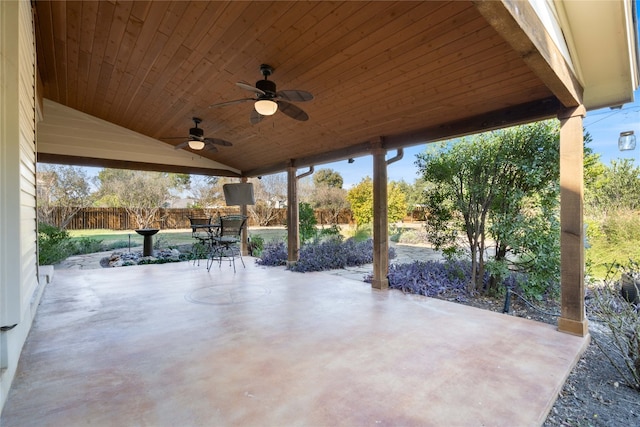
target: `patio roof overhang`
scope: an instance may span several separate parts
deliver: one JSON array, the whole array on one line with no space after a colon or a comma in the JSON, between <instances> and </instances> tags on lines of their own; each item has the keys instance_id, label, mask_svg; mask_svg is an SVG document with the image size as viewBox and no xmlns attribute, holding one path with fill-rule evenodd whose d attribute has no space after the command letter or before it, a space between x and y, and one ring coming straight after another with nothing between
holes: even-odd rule
<instances>
[{"instance_id":1,"label":"patio roof overhang","mask_svg":"<svg viewBox=\"0 0 640 427\"><path fill-rule=\"evenodd\" d=\"M38 133L38 161L236 176L256 176L369 154L375 144L394 149L557 116L559 110L584 105L587 109L629 102L637 85L634 10L630 1L580 3L564 2L191 2L76 2L36 1L35 6L40 93L46 100ZM213 109L209 105L253 96L236 85L239 80L253 83L262 78L258 68L263 62L272 65L278 89L300 89L313 93L315 100L298 104L311 118L302 123L279 112L252 126L249 121L252 101ZM201 118L205 136L225 139L234 143L215 152L172 150L181 140L160 140L164 137L187 136L194 115ZM594 49L594 40L610 49ZM96 139L96 123L100 123L100 139Z\"/></svg>"}]
</instances>

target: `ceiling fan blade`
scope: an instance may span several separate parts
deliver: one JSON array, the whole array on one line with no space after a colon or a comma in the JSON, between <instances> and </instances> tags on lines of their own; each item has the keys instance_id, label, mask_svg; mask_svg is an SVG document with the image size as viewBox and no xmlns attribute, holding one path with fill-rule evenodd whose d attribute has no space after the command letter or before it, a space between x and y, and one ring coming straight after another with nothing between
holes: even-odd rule
<instances>
[{"instance_id":1,"label":"ceiling fan blade","mask_svg":"<svg viewBox=\"0 0 640 427\"><path fill-rule=\"evenodd\" d=\"M205 144L205 148L204 146L203 151L216 152L218 152L218 150L214 145L210 144Z\"/></svg>"},{"instance_id":2,"label":"ceiling fan blade","mask_svg":"<svg viewBox=\"0 0 640 427\"><path fill-rule=\"evenodd\" d=\"M300 90L284 90L276 93L276 96L286 101L297 102L304 102L309 101L314 99L312 94L308 92Z\"/></svg>"},{"instance_id":3,"label":"ceiling fan blade","mask_svg":"<svg viewBox=\"0 0 640 427\"><path fill-rule=\"evenodd\" d=\"M182 149L187 147L189 143L189 140L188 140L179 144L174 147L175 150ZM172 138L170 139L174 139L176 138Z\"/></svg>"},{"instance_id":4,"label":"ceiling fan blade","mask_svg":"<svg viewBox=\"0 0 640 427\"><path fill-rule=\"evenodd\" d=\"M220 139L216 138L204 138L204 142L206 143L213 144L217 145L224 146L228 147L233 145L232 143L225 140Z\"/></svg>"},{"instance_id":5,"label":"ceiling fan blade","mask_svg":"<svg viewBox=\"0 0 640 427\"><path fill-rule=\"evenodd\" d=\"M258 94L261 95L265 95L266 93L262 90L253 86L246 82L238 82L235 84L241 88Z\"/></svg>"},{"instance_id":6,"label":"ceiling fan blade","mask_svg":"<svg viewBox=\"0 0 640 427\"><path fill-rule=\"evenodd\" d=\"M284 101L280 100L281 101L277 101L278 105L278 110L290 117L296 120L301 121L308 121L309 117L306 112L294 105Z\"/></svg>"},{"instance_id":7,"label":"ceiling fan blade","mask_svg":"<svg viewBox=\"0 0 640 427\"><path fill-rule=\"evenodd\" d=\"M262 121L265 116L260 115L255 109L252 109L250 116L250 123L254 125Z\"/></svg>"},{"instance_id":8,"label":"ceiling fan blade","mask_svg":"<svg viewBox=\"0 0 640 427\"><path fill-rule=\"evenodd\" d=\"M242 99L241 99L225 102L210 105L209 108L215 108L220 107L237 104L242 103L248 101L255 101L255 99L253 98L244 98Z\"/></svg>"}]
</instances>

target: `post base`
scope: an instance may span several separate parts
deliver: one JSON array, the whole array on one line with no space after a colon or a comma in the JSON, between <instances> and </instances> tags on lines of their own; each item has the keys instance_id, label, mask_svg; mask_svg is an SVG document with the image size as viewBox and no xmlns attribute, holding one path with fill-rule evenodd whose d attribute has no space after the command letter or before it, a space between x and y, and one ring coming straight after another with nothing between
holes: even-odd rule
<instances>
[{"instance_id":1,"label":"post base","mask_svg":"<svg viewBox=\"0 0 640 427\"><path fill-rule=\"evenodd\" d=\"M372 288L381 290L385 290L389 288L389 282L387 278L380 280L373 279L371 283L372 284Z\"/></svg>"},{"instance_id":2,"label":"post base","mask_svg":"<svg viewBox=\"0 0 640 427\"><path fill-rule=\"evenodd\" d=\"M581 320L583 321L578 321L561 317L558 320L558 331L582 337L588 335L588 323L587 319Z\"/></svg>"}]
</instances>

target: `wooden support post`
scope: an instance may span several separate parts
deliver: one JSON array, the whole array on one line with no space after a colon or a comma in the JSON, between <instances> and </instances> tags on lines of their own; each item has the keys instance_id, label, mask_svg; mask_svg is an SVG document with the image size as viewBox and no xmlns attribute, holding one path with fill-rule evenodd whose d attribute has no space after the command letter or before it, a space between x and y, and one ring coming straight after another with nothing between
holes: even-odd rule
<instances>
[{"instance_id":1,"label":"wooden support post","mask_svg":"<svg viewBox=\"0 0 640 427\"><path fill-rule=\"evenodd\" d=\"M241 252L243 256L249 255L248 238L249 238L248 227L249 218L248 217L248 205L244 204L240 206L240 213L247 218L247 222L245 227L242 231L241 236ZM242 177L241 180L242 183L248 183L248 177Z\"/></svg>"},{"instance_id":2,"label":"wooden support post","mask_svg":"<svg viewBox=\"0 0 640 427\"><path fill-rule=\"evenodd\" d=\"M296 168L290 165L287 169L288 196L287 209L287 224L288 246L288 259L287 264L290 265L296 263L299 258L299 213L298 202L297 185Z\"/></svg>"},{"instance_id":3,"label":"wooden support post","mask_svg":"<svg viewBox=\"0 0 640 427\"><path fill-rule=\"evenodd\" d=\"M372 287L376 289L388 289L388 223L387 200L387 175L386 150L381 147L381 144L377 144L372 151L373 157L373 272Z\"/></svg>"},{"instance_id":4,"label":"wooden support post","mask_svg":"<svg viewBox=\"0 0 640 427\"><path fill-rule=\"evenodd\" d=\"M561 203L560 211L561 233L561 316L558 322L558 330L580 336L586 336L588 332L588 322L585 315L584 294L584 246L583 209L583 118L585 114L585 107L581 106L574 109L568 109L561 112L558 116L561 122L560 139L560 181Z\"/></svg>"}]
</instances>

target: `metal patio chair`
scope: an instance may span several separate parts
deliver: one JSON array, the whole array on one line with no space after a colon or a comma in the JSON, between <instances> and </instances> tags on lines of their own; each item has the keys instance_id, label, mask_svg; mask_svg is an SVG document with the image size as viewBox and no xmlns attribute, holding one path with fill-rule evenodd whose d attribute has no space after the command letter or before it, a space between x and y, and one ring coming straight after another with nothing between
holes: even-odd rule
<instances>
[{"instance_id":1,"label":"metal patio chair","mask_svg":"<svg viewBox=\"0 0 640 427\"><path fill-rule=\"evenodd\" d=\"M246 226L247 217L242 215L228 215L219 217L219 227L218 234L212 237L212 249L208 259L207 266L208 272L214 261L218 261L220 267L224 258L229 260L230 264L232 264L234 269L234 273L236 272L235 263L235 258L239 257L242 263L243 267L245 267L240 248L241 236L243 230Z\"/></svg>"},{"instance_id":2,"label":"metal patio chair","mask_svg":"<svg viewBox=\"0 0 640 427\"><path fill-rule=\"evenodd\" d=\"M192 231L192 237L195 241L192 246L192 254L194 266L197 262L199 266L199 260L204 257L208 257L211 251L212 244L211 237L211 217L188 217Z\"/></svg>"}]
</instances>

